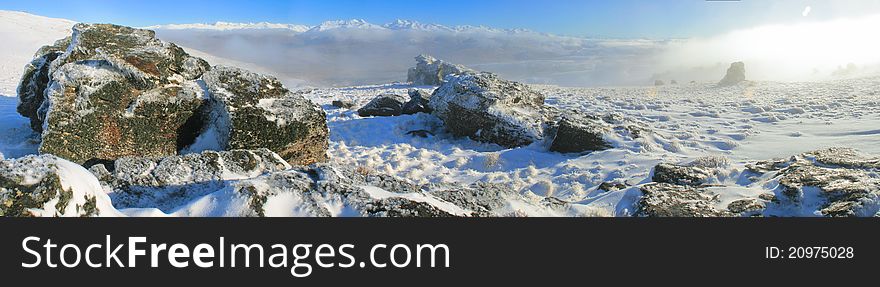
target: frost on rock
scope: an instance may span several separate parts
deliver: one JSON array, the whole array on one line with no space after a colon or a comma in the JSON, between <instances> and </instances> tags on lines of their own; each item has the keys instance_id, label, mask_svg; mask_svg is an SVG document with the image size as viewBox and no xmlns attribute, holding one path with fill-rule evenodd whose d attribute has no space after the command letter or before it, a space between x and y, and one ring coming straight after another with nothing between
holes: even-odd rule
<instances>
[{"instance_id":1,"label":"frost on rock","mask_svg":"<svg viewBox=\"0 0 880 287\"><path fill-rule=\"evenodd\" d=\"M474 71L461 65L452 64L441 60L436 59L428 55L420 55L415 58L417 62L416 66L408 70L407 81L412 83L415 85L432 85L434 86L441 85L444 79L449 75L472 72Z\"/></svg>"},{"instance_id":2,"label":"frost on rock","mask_svg":"<svg viewBox=\"0 0 880 287\"><path fill-rule=\"evenodd\" d=\"M258 150L206 151L201 153L167 157L159 159L132 157L121 158L112 163L95 165L90 169L104 184L114 191L111 195L115 206L120 208L141 207L159 207L163 209L169 209L182 204L196 197L204 195L224 186L224 181L252 178L270 172L281 171L291 167L276 154L267 149Z\"/></svg>"},{"instance_id":3,"label":"frost on rock","mask_svg":"<svg viewBox=\"0 0 880 287\"><path fill-rule=\"evenodd\" d=\"M32 156L0 161L0 216L26 217L65 216L115 216L120 215L112 206L109 198L104 192L99 182L84 168L74 163L50 155Z\"/></svg>"},{"instance_id":4,"label":"frost on rock","mask_svg":"<svg viewBox=\"0 0 880 287\"><path fill-rule=\"evenodd\" d=\"M325 114L318 106L300 95L290 92L276 79L229 67L211 67L206 61L189 55L179 46L157 39L153 31L107 24L75 24L72 36L40 49L32 62L28 66L19 86L19 113L30 119L32 128L41 133L40 153L52 154L88 166L125 157L145 157L156 158L213 149L270 148L293 164L307 164L326 160L327 131Z\"/></svg>"},{"instance_id":5,"label":"frost on rock","mask_svg":"<svg viewBox=\"0 0 880 287\"><path fill-rule=\"evenodd\" d=\"M299 94L289 91L275 78L232 67L217 66L203 76L204 81L211 96L210 110L205 121L208 122L203 131L212 131L218 134L219 145L225 149L244 149L267 148L277 153L290 163L296 165L302 165L327 161L326 150L328 146L329 131L327 126L325 113L320 107Z\"/></svg>"},{"instance_id":6,"label":"frost on rock","mask_svg":"<svg viewBox=\"0 0 880 287\"><path fill-rule=\"evenodd\" d=\"M179 148L190 143L186 133L194 123L192 119L201 107L203 92L196 86L184 83L197 78L210 67L201 59L190 57L178 46L157 40L151 31L106 24L76 24L71 37L60 40L53 45L41 48L36 59L29 65L20 85L19 96L21 100L18 112L31 119L33 129L43 133L39 152L53 154L81 164L114 159L124 156L163 156L176 154Z\"/></svg>"},{"instance_id":7,"label":"frost on rock","mask_svg":"<svg viewBox=\"0 0 880 287\"><path fill-rule=\"evenodd\" d=\"M432 94L428 104L435 115L442 119L450 132L457 136L467 136L474 140L493 143L506 147L513 147L526 145L543 138L545 119L542 111L544 99L542 94L521 83L500 79L497 75L489 73L478 73L474 74L452 75Z\"/></svg>"},{"instance_id":8,"label":"frost on rock","mask_svg":"<svg viewBox=\"0 0 880 287\"><path fill-rule=\"evenodd\" d=\"M737 84L741 82L745 81L745 66L743 62L733 62L727 70L726 74L722 80L717 84L720 86L728 86Z\"/></svg>"},{"instance_id":9,"label":"frost on rock","mask_svg":"<svg viewBox=\"0 0 880 287\"><path fill-rule=\"evenodd\" d=\"M849 148L827 148L797 155L788 159L759 162L749 166L751 171L767 176L778 182L777 196L780 200L775 208L786 209L803 210L804 215L814 214L825 216L876 216L880 210L880 161L880 157L869 157Z\"/></svg>"}]
</instances>

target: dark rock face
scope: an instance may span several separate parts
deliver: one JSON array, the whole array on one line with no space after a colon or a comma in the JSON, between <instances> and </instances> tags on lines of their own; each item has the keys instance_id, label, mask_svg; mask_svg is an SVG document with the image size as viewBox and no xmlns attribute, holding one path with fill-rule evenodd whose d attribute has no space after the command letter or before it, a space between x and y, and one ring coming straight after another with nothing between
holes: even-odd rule
<instances>
[{"instance_id":1,"label":"dark rock face","mask_svg":"<svg viewBox=\"0 0 880 287\"><path fill-rule=\"evenodd\" d=\"M706 184L707 179L711 177L712 173L708 169L700 167L676 165L665 163L661 163L654 167L654 174L652 178L653 182L668 183L678 185L698 186Z\"/></svg>"},{"instance_id":2,"label":"dark rock face","mask_svg":"<svg viewBox=\"0 0 880 287\"><path fill-rule=\"evenodd\" d=\"M735 62L730 65L724 77L718 84L720 86L725 86L734 85L739 83L745 81L746 77L745 76L745 67L743 62Z\"/></svg>"},{"instance_id":3,"label":"dark rock face","mask_svg":"<svg viewBox=\"0 0 880 287\"><path fill-rule=\"evenodd\" d=\"M244 149L267 148L277 153L291 164L298 165L306 165L327 160L326 150L328 145L329 132L326 122L326 115L320 107L299 94L289 91L275 78L232 67L216 66L204 75L204 81L211 96L210 112L206 121L210 123L205 130L218 133L219 145L225 149Z\"/></svg>"},{"instance_id":4,"label":"dark rock face","mask_svg":"<svg viewBox=\"0 0 880 287\"><path fill-rule=\"evenodd\" d=\"M816 194L822 202L818 208L818 213L825 216L874 216L880 212L880 179L877 174L880 169L880 158L865 156L850 148L828 148L794 156L789 159L759 162L748 167L754 172L764 174L771 173L771 177L779 181L781 197L788 200L780 204L798 206L803 205L809 196Z\"/></svg>"},{"instance_id":5,"label":"dark rock face","mask_svg":"<svg viewBox=\"0 0 880 287\"><path fill-rule=\"evenodd\" d=\"M493 143L506 147L514 147L526 145L543 138L544 126L546 120L542 110L544 96L523 84L504 80L491 73L452 75L431 95L429 106L444 123L446 127L453 135L469 137L474 140Z\"/></svg>"},{"instance_id":6,"label":"dark rock face","mask_svg":"<svg viewBox=\"0 0 880 287\"><path fill-rule=\"evenodd\" d=\"M555 135L549 149L552 151L564 153L578 153L582 152L604 150L612 146L605 140L604 135L611 131L611 127L600 119L592 117L580 116L572 114L563 116L557 125Z\"/></svg>"},{"instance_id":7,"label":"dark rock face","mask_svg":"<svg viewBox=\"0 0 880 287\"><path fill-rule=\"evenodd\" d=\"M651 183L641 187L642 197L638 204L638 208L635 214L637 216L650 217L710 217L733 216L733 214L725 210L721 210L715 207L718 202L718 196L708 192L701 188L689 186L678 185L666 183Z\"/></svg>"},{"instance_id":8,"label":"dark rock face","mask_svg":"<svg viewBox=\"0 0 880 287\"><path fill-rule=\"evenodd\" d=\"M354 107L354 103L350 101L346 100L333 100L331 103L331 105L335 107L340 108L350 109Z\"/></svg>"},{"instance_id":9,"label":"dark rock face","mask_svg":"<svg viewBox=\"0 0 880 287\"><path fill-rule=\"evenodd\" d=\"M233 69L211 67L204 60L190 56L176 45L158 40L152 31L106 24L76 24L72 36L40 49L33 62L27 66L18 93L21 100L17 111L30 119L32 128L43 134L39 152L53 154L80 164L111 161L126 156L161 157L174 155L194 142L201 131L206 129L209 115L216 116L222 114L228 119L225 129L215 129L223 140L221 149L266 147L278 152L295 164L326 160L326 120L322 111L306 99L291 94L276 80Z\"/></svg>"},{"instance_id":10,"label":"dark rock face","mask_svg":"<svg viewBox=\"0 0 880 287\"><path fill-rule=\"evenodd\" d=\"M473 71L461 65L452 64L441 60L438 60L428 55L420 55L415 58L417 62L416 66L408 70L407 81L412 83L415 85L432 85L436 86L441 84L446 76L453 74L460 74Z\"/></svg>"},{"instance_id":11,"label":"dark rock face","mask_svg":"<svg viewBox=\"0 0 880 287\"><path fill-rule=\"evenodd\" d=\"M402 115L404 104L406 100L402 95L390 94L383 94L379 95L362 108L358 110L358 114L363 117L374 116L397 116Z\"/></svg>"},{"instance_id":12,"label":"dark rock face","mask_svg":"<svg viewBox=\"0 0 880 287\"><path fill-rule=\"evenodd\" d=\"M424 91L415 89L408 90L408 95L410 96L410 100L406 102L403 106L402 110L402 114L414 114L423 112L426 113L430 113L432 111L428 105L431 94Z\"/></svg>"}]
</instances>

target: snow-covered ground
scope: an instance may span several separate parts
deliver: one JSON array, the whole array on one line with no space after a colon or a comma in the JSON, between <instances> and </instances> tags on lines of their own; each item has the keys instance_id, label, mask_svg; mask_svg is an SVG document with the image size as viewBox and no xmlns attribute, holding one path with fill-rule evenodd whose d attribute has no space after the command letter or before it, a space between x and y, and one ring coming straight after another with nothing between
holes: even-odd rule
<instances>
[{"instance_id":1,"label":"snow-covered ground","mask_svg":"<svg viewBox=\"0 0 880 287\"><path fill-rule=\"evenodd\" d=\"M571 112L601 115L614 114L631 121L648 131L640 139L618 142L614 149L581 155L548 152L540 143L525 147L509 149L442 134L439 119L425 114L384 117L360 118L354 110L336 109L329 105L332 100L347 99L361 106L380 93L406 93L408 86L397 84L314 90L306 96L325 107L331 131L330 158L336 163L363 166L382 172L400 176L419 184L448 182L469 183L482 181L507 184L525 195L536 197L551 196L604 210L607 215L627 215L640 192L633 188L610 192L597 189L604 182L616 182L631 186L651 181L651 170L659 162L677 163L710 158L728 165L727 174L716 179L717 183L732 187L719 188L723 205L740 198L770 192L771 188L739 180L745 165L756 161L789 156L823 147L839 146L856 148L867 153L880 154L880 81L880 77L812 83L783 83L761 82L721 88L701 83L656 87L572 88L549 86L534 86L547 96L546 104ZM423 138L407 135L412 130L440 131L434 137Z\"/></svg>"}]
</instances>

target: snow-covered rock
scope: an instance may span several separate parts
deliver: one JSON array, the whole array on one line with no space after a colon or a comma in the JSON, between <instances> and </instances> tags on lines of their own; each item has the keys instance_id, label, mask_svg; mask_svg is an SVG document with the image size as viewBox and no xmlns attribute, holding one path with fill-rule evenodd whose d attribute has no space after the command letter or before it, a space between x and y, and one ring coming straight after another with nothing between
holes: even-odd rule
<instances>
[{"instance_id":1,"label":"snow-covered rock","mask_svg":"<svg viewBox=\"0 0 880 287\"><path fill-rule=\"evenodd\" d=\"M81 164L89 161L112 159L127 155L162 156L175 154L186 139L181 133L202 105L203 91L196 83L187 81L197 79L209 66L201 59L191 57L175 45L157 40L151 31L105 24L76 24L73 29L73 36L41 49L35 59L27 68L19 90L21 102L18 109L21 114L31 118L32 128L43 133L39 152L53 154Z\"/></svg>"},{"instance_id":2,"label":"snow-covered rock","mask_svg":"<svg viewBox=\"0 0 880 287\"><path fill-rule=\"evenodd\" d=\"M651 183L640 187L642 196L637 205L638 207L635 216L654 217L710 217L733 216L734 214L722 209L715 207L719 201L718 195L709 192L702 188L664 183Z\"/></svg>"},{"instance_id":3,"label":"snow-covered rock","mask_svg":"<svg viewBox=\"0 0 880 287\"><path fill-rule=\"evenodd\" d=\"M181 47L157 39L153 31L108 24L75 24L72 36L40 49L32 62L27 66L19 88L19 113L30 118L32 128L42 134L39 152L56 155L87 166L128 156L149 157L165 157L184 152L266 147L280 154L291 163L305 164L326 160L327 132L325 115L319 107L301 96L290 92L277 79L229 67L211 67L206 61L189 55Z\"/></svg>"},{"instance_id":4,"label":"snow-covered rock","mask_svg":"<svg viewBox=\"0 0 880 287\"><path fill-rule=\"evenodd\" d=\"M383 93L374 98L367 104L358 110L358 114L363 117L374 116L398 116L402 114L404 105L407 101L404 96L392 93Z\"/></svg>"},{"instance_id":5,"label":"snow-covered rock","mask_svg":"<svg viewBox=\"0 0 880 287\"><path fill-rule=\"evenodd\" d=\"M576 153L590 151L604 150L612 147L605 139L605 135L611 131L611 126L599 118L587 116L583 116L572 113L563 116L558 122L555 128L555 132L549 150L564 153Z\"/></svg>"},{"instance_id":6,"label":"snow-covered rock","mask_svg":"<svg viewBox=\"0 0 880 287\"><path fill-rule=\"evenodd\" d=\"M430 99L429 106L438 117L443 120L447 129L456 136L467 136L474 140L494 143L507 147L523 146L543 138L545 119L542 109L545 96L520 83L504 80L491 73L467 73L450 75L439 88L435 90Z\"/></svg>"},{"instance_id":7,"label":"snow-covered rock","mask_svg":"<svg viewBox=\"0 0 880 287\"><path fill-rule=\"evenodd\" d=\"M223 66L216 66L202 76L210 96L208 106L209 112L197 144L218 145L222 150L239 149L267 148L277 153L291 164L302 165L326 161L329 131L326 124L326 115L321 107L306 99L300 94L289 91L280 81L273 77L250 72L239 68Z\"/></svg>"},{"instance_id":8,"label":"snow-covered rock","mask_svg":"<svg viewBox=\"0 0 880 287\"><path fill-rule=\"evenodd\" d=\"M99 182L84 168L74 163L50 155L32 156L0 161L0 216L26 217L37 216L45 217L58 216L116 216L120 215L113 207L108 196L104 192Z\"/></svg>"},{"instance_id":9,"label":"snow-covered rock","mask_svg":"<svg viewBox=\"0 0 880 287\"><path fill-rule=\"evenodd\" d=\"M746 77L745 76L745 66L743 62L733 62L727 70L726 74L722 80L717 84L720 86L725 86L734 85L739 83L745 81Z\"/></svg>"},{"instance_id":10,"label":"snow-covered rock","mask_svg":"<svg viewBox=\"0 0 880 287\"><path fill-rule=\"evenodd\" d=\"M412 83L415 85L441 85L445 77L449 75L473 72L473 70L463 66L450 63L435 58L429 55L420 55L415 58L417 62L416 66L408 70L407 81Z\"/></svg>"},{"instance_id":11,"label":"snow-covered rock","mask_svg":"<svg viewBox=\"0 0 880 287\"><path fill-rule=\"evenodd\" d=\"M827 216L876 216L880 209L880 157L867 156L849 148L828 148L800 154L787 159L758 162L750 166L750 170L770 178L780 184L776 194L780 201L777 208L802 210L807 214Z\"/></svg>"},{"instance_id":12,"label":"snow-covered rock","mask_svg":"<svg viewBox=\"0 0 880 287\"><path fill-rule=\"evenodd\" d=\"M430 114L431 110L428 104L430 99L431 95L430 93L423 90L417 89L409 89L408 93L410 100L406 102L403 106L402 110L402 114L414 114L422 112Z\"/></svg>"}]
</instances>

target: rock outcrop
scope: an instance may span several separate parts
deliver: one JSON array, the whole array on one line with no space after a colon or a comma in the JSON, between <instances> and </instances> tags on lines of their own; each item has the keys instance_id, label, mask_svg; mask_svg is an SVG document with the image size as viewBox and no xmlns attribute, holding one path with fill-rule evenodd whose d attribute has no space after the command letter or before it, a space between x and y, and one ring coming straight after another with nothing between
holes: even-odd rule
<instances>
[{"instance_id":1,"label":"rock outcrop","mask_svg":"<svg viewBox=\"0 0 880 287\"><path fill-rule=\"evenodd\" d=\"M74 163L50 155L30 156L0 161L0 216L18 217L47 216L84 216L117 215L111 205L109 197L105 194L98 181L93 177L82 167Z\"/></svg>"},{"instance_id":2,"label":"rock outcrop","mask_svg":"<svg viewBox=\"0 0 880 287\"><path fill-rule=\"evenodd\" d=\"M809 152L794 156L788 159L759 162L748 167L752 171L769 177L779 182L778 196L780 208L796 209L811 208L802 212L828 216L876 216L880 210L880 157L869 157L849 148L829 148ZM818 200L818 210L813 211L811 205L815 205Z\"/></svg>"},{"instance_id":3,"label":"rock outcrop","mask_svg":"<svg viewBox=\"0 0 880 287\"><path fill-rule=\"evenodd\" d=\"M433 111L444 123L448 131L457 136L467 136L474 140L493 143L506 147L513 147L526 145L543 138L544 125L547 121L543 109L544 96L523 84L502 79L491 73L470 73L448 76L445 81L432 95L428 104Z\"/></svg>"},{"instance_id":4,"label":"rock outcrop","mask_svg":"<svg viewBox=\"0 0 880 287\"><path fill-rule=\"evenodd\" d=\"M34 59L27 67L19 87L19 113L30 119L32 128L42 134L39 152L55 155L82 164L111 161L125 156L160 157L175 155L195 142L201 132L209 131L208 122L221 118L227 120L211 129L222 142L212 148L218 149L267 147L281 154L292 163L309 163L326 160L326 120L320 108L300 96L292 94L275 79L230 68L212 68L206 61L189 55L181 47L157 39L152 31L107 24L75 24L72 36L40 49Z\"/></svg>"},{"instance_id":5,"label":"rock outcrop","mask_svg":"<svg viewBox=\"0 0 880 287\"><path fill-rule=\"evenodd\" d=\"M553 138L549 150L564 153L575 153L602 150L612 147L604 138L606 134L612 130L611 126L599 118L587 116L581 116L574 114L566 114L558 122L555 129L555 134Z\"/></svg>"},{"instance_id":6,"label":"rock outcrop","mask_svg":"<svg viewBox=\"0 0 880 287\"><path fill-rule=\"evenodd\" d=\"M404 104L408 101L401 95L390 93L386 93L377 96L362 108L358 110L358 114L363 117L374 116L397 116L402 115Z\"/></svg>"},{"instance_id":7,"label":"rock outcrop","mask_svg":"<svg viewBox=\"0 0 880 287\"><path fill-rule=\"evenodd\" d=\"M746 80L745 73L745 67L743 62L733 62L727 70L726 74L722 80L717 84L720 86L726 86L733 85L737 84Z\"/></svg>"},{"instance_id":8,"label":"rock outcrop","mask_svg":"<svg viewBox=\"0 0 880 287\"><path fill-rule=\"evenodd\" d=\"M326 115L322 108L299 94L289 91L275 78L232 67L216 66L203 76L204 82L210 94L208 102L208 117L202 121L207 122L201 132L216 135L211 138L217 138L219 147L224 150L241 149L267 148L277 153L291 164L303 165L327 161L326 150L328 146L329 131L326 122Z\"/></svg>"},{"instance_id":9,"label":"rock outcrop","mask_svg":"<svg viewBox=\"0 0 880 287\"><path fill-rule=\"evenodd\" d=\"M710 217L733 216L733 214L725 210L720 209L715 206L720 202L718 196L706 191L702 188L664 183L650 183L641 187L642 197L638 203L638 208L635 214L637 216L650 217Z\"/></svg>"},{"instance_id":10,"label":"rock outcrop","mask_svg":"<svg viewBox=\"0 0 880 287\"><path fill-rule=\"evenodd\" d=\"M460 74L474 71L464 66L449 63L442 60L436 59L428 55L420 55L415 58L417 62L416 66L408 70L407 81L412 83L415 85L441 85L446 76L454 74Z\"/></svg>"}]
</instances>

